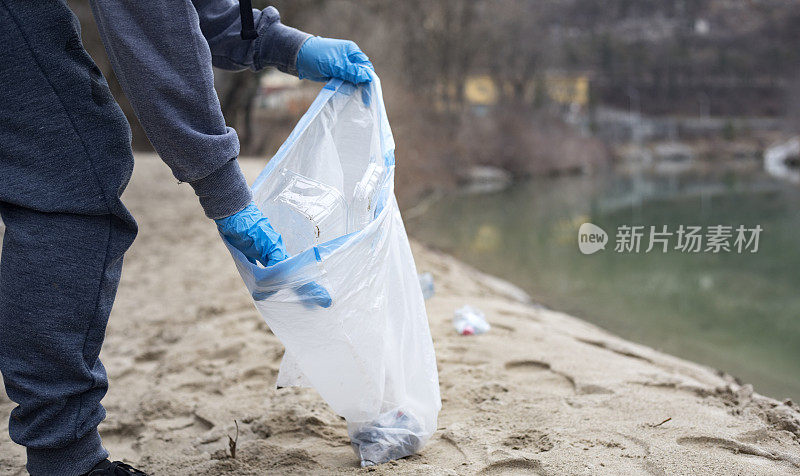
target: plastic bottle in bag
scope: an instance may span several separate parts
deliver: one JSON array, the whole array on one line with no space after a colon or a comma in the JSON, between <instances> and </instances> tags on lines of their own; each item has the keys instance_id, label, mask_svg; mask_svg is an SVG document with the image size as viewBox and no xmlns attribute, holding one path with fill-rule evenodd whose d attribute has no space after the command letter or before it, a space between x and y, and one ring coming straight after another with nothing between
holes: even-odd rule
<instances>
[{"instance_id":1,"label":"plastic bottle in bag","mask_svg":"<svg viewBox=\"0 0 800 476\"><path fill-rule=\"evenodd\" d=\"M374 162L370 162L362 178L356 185L354 189L353 196L349 210L349 232L354 232L363 229L374 218L376 202L375 197L386 167Z\"/></svg>"}]
</instances>

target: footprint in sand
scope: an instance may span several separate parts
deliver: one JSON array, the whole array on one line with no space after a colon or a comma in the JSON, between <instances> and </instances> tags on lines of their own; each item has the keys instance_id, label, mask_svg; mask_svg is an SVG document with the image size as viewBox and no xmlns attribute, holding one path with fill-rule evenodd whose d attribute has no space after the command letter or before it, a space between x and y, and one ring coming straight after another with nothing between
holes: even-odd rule
<instances>
[{"instance_id":1,"label":"footprint in sand","mask_svg":"<svg viewBox=\"0 0 800 476\"><path fill-rule=\"evenodd\" d=\"M531 384L531 388L539 389L543 392L550 394L556 393L563 395L570 395L575 393L575 383L573 378L566 374L553 370L548 362L532 360L517 360L505 362L505 368L513 374L512 383L516 381L524 385Z\"/></svg>"},{"instance_id":2,"label":"footprint in sand","mask_svg":"<svg viewBox=\"0 0 800 476\"><path fill-rule=\"evenodd\" d=\"M237 380L245 382L248 381L255 380L259 382L266 382L274 380L278 374L278 368L273 366L258 365L258 366L247 368L241 372Z\"/></svg>"},{"instance_id":3,"label":"footprint in sand","mask_svg":"<svg viewBox=\"0 0 800 476\"><path fill-rule=\"evenodd\" d=\"M460 354L470 353L470 350L468 347L460 345L452 345L448 347L450 348L449 349L455 353Z\"/></svg>"},{"instance_id":4,"label":"footprint in sand","mask_svg":"<svg viewBox=\"0 0 800 476\"><path fill-rule=\"evenodd\" d=\"M686 446L696 446L701 448L705 451L712 449L724 450L739 455L764 458L770 460L790 465L800 469L800 456L792 455L787 453L760 448L756 446L739 442L731 439L705 436L697 436L695 437L682 437L677 439L678 444Z\"/></svg>"},{"instance_id":5,"label":"footprint in sand","mask_svg":"<svg viewBox=\"0 0 800 476\"><path fill-rule=\"evenodd\" d=\"M118 458L122 458L135 461L139 459L139 438L146 428L143 423L134 420L129 421L117 422L110 421L100 426L100 432L105 446Z\"/></svg>"},{"instance_id":6,"label":"footprint in sand","mask_svg":"<svg viewBox=\"0 0 800 476\"><path fill-rule=\"evenodd\" d=\"M539 461L525 458L512 458L495 462L488 465L481 469L478 474L485 475L545 475L550 474L544 471Z\"/></svg>"},{"instance_id":7,"label":"footprint in sand","mask_svg":"<svg viewBox=\"0 0 800 476\"><path fill-rule=\"evenodd\" d=\"M166 349L160 349L150 349L142 353L135 357L135 361L140 363L153 362L160 360L166 353Z\"/></svg>"},{"instance_id":8,"label":"footprint in sand","mask_svg":"<svg viewBox=\"0 0 800 476\"><path fill-rule=\"evenodd\" d=\"M223 346L217 347L212 350L208 352L206 358L213 360L221 360L238 359L242 353L243 345L237 343L227 346Z\"/></svg>"},{"instance_id":9,"label":"footprint in sand","mask_svg":"<svg viewBox=\"0 0 800 476\"><path fill-rule=\"evenodd\" d=\"M445 431L431 441L425 452L426 456L433 459L446 460L450 460L468 462L469 460L468 456L469 450L464 449L465 444L451 431Z\"/></svg>"},{"instance_id":10,"label":"footprint in sand","mask_svg":"<svg viewBox=\"0 0 800 476\"><path fill-rule=\"evenodd\" d=\"M547 434L537 430L529 430L527 431L514 433L507 437L502 443L505 446L514 450L530 450L536 453L540 453L549 451L554 448L554 443Z\"/></svg>"}]
</instances>

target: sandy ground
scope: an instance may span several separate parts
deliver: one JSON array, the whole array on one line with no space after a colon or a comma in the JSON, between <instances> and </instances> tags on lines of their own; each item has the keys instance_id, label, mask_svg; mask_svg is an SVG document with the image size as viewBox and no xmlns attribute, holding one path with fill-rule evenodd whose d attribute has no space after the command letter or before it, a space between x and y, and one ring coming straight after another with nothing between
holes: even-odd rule
<instances>
[{"instance_id":1,"label":"sandy ground","mask_svg":"<svg viewBox=\"0 0 800 476\"><path fill-rule=\"evenodd\" d=\"M140 223L140 235L126 259L122 282L102 353L112 384L105 402L109 414L100 431L114 458L134 462L155 475L337 474L341 473L426 474L800 474L800 415L796 405L770 400L712 370L623 340L575 318L530 304L524 294L508 283L487 276L443 254L414 245L418 269L434 273L437 293L427 304L439 364L443 405L438 430L420 455L378 467L360 469L348 442L344 421L332 413L312 389L274 389L283 347L258 316L213 225L203 216L188 185L177 186L164 165L152 157L140 157L125 200ZM24 451L8 440L6 417L14 405L0 392L0 475L24 474ZM454 309L466 303L483 308L494 328L484 336L462 337L453 332L451 320ZM240 425L237 458L229 458L227 435L235 435L234 420ZM249 160L244 165L252 179L263 164Z\"/></svg>"}]
</instances>

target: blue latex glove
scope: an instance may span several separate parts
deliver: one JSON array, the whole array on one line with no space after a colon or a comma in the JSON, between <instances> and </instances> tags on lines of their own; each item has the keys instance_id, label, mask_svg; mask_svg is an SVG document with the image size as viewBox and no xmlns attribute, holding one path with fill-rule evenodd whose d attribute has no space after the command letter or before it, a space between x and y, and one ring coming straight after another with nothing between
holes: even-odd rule
<instances>
[{"instance_id":1,"label":"blue latex glove","mask_svg":"<svg viewBox=\"0 0 800 476\"><path fill-rule=\"evenodd\" d=\"M300 79L308 79L316 81L326 81L332 78L338 78L355 84L371 82L370 69L374 69L369 59L354 42L346 40L332 39L320 37L310 37L302 46L298 53L296 66Z\"/></svg>"},{"instance_id":2,"label":"blue latex glove","mask_svg":"<svg viewBox=\"0 0 800 476\"><path fill-rule=\"evenodd\" d=\"M251 263L261 262L265 266L270 266L290 257L284 247L281 236L272 226L255 204L251 203L245 209L231 216L215 220L220 233L237 249L243 253ZM316 306L327 308L332 304L332 300L326 289L315 282L310 282L295 289L303 305L308 308ZM252 297L257 300L264 300L276 292L272 291L267 293L255 292Z\"/></svg>"},{"instance_id":3,"label":"blue latex glove","mask_svg":"<svg viewBox=\"0 0 800 476\"><path fill-rule=\"evenodd\" d=\"M315 307L327 308L331 306L332 300L327 290L322 286L315 282L310 282L294 289L294 291L300 299L300 303L307 309L312 309ZM265 300L274 295L277 291L256 291L251 295L255 301L260 301Z\"/></svg>"},{"instance_id":4,"label":"blue latex glove","mask_svg":"<svg viewBox=\"0 0 800 476\"><path fill-rule=\"evenodd\" d=\"M281 235L273 229L268 220L254 203L250 203L246 208L231 216L215 220L220 233L237 249L243 253L251 263L261 262L265 266L270 266L287 258L287 254L282 241Z\"/></svg>"}]
</instances>

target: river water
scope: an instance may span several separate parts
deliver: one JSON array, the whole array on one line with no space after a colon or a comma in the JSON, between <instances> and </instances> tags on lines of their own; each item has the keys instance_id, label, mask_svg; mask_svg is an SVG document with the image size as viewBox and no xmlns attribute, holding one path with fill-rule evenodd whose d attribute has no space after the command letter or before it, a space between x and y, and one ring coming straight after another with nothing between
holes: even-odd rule
<instances>
[{"instance_id":1,"label":"river water","mask_svg":"<svg viewBox=\"0 0 800 476\"><path fill-rule=\"evenodd\" d=\"M518 184L504 191L486 194L457 193L437 200L419 214L410 213L405 223L411 235L483 270L509 280L526 289L537 302L580 317L631 340L726 371L754 385L758 392L780 399L788 397L800 402L800 188L765 178L744 178L733 175L712 176L648 177L640 174L536 180ZM677 235L668 237L668 252L657 246L647 254L650 225L661 231L665 224L673 234L681 226L702 226L701 235L709 232L708 226L732 226L731 251L689 253L676 249ZM607 231L610 242L605 249L586 256L578 250L578 227L588 221ZM615 252L618 226L645 225L640 251ZM761 227L757 252L752 253L753 245L739 254L734 245L737 226Z\"/></svg>"}]
</instances>

